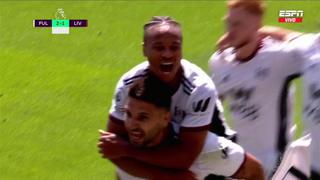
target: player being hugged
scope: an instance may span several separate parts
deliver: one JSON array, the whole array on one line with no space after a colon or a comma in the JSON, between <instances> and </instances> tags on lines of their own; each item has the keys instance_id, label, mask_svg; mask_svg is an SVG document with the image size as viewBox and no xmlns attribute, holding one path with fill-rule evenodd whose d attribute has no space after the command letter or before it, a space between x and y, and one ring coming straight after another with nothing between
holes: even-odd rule
<instances>
[{"instance_id":1,"label":"player being hugged","mask_svg":"<svg viewBox=\"0 0 320 180\"><path fill-rule=\"evenodd\" d=\"M120 167L116 170L120 179L125 180L136 180L144 178L155 179L185 179L194 174L197 179L203 179L210 174L220 175L240 179L249 179L256 180L263 179L263 170L261 165L252 155L245 153L243 149L238 145L223 137L219 137L208 131L204 145L199 155L188 170L180 170L158 167L142 163L126 162L127 164L132 163L131 167L127 169ZM159 80L153 75L149 75L145 78L135 82L129 90L129 96L124 106L125 116L125 127L127 131L129 141L132 145L145 151L161 146L172 146L180 143L179 139L172 126L170 109L171 105L171 88ZM116 135L109 132L101 132L102 135L101 140L105 139L112 140Z\"/></svg>"}]
</instances>

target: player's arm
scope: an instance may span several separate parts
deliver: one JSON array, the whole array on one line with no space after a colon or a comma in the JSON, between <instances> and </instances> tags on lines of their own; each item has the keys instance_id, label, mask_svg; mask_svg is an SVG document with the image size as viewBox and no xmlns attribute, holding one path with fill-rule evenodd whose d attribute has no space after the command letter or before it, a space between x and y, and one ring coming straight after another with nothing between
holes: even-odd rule
<instances>
[{"instance_id":1,"label":"player's arm","mask_svg":"<svg viewBox=\"0 0 320 180\"><path fill-rule=\"evenodd\" d=\"M127 132L124 125L124 120L119 119L111 115L109 115L109 119L107 125L107 131L110 132L117 134L123 137L127 135Z\"/></svg>"},{"instance_id":2,"label":"player's arm","mask_svg":"<svg viewBox=\"0 0 320 180\"><path fill-rule=\"evenodd\" d=\"M270 36L275 39L286 41L292 40L293 39L301 35L303 33L295 31L288 29L280 27L272 26L262 26L264 27L260 28L259 33L262 36L260 37L265 37Z\"/></svg>"},{"instance_id":3,"label":"player's arm","mask_svg":"<svg viewBox=\"0 0 320 180\"><path fill-rule=\"evenodd\" d=\"M161 180L166 179L186 179L190 180L195 179L194 175L189 171L186 171L172 170L159 167L149 164L144 163L140 161L130 158L119 158L117 159L110 159L115 165L119 167L124 171L133 176L142 178L155 180L157 179Z\"/></svg>"},{"instance_id":4,"label":"player's arm","mask_svg":"<svg viewBox=\"0 0 320 180\"><path fill-rule=\"evenodd\" d=\"M127 148L124 147L130 146L130 143L125 139L116 134L100 130L100 137L98 145L99 151L103 157L110 160L117 166L121 169L130 174L137 177L152 179L167 179L171 177L175 177L175 179L193 179L193 175L190 171L186 170L181 170L164 168L157 166L145 163L136 159L120 156L117 154L124 154L120 152ZM112 146L113 143L116 146Z\"/></svg>"},{"instance_id":5,"label":"player's arm","mask_svg":"<svg viewBox=\"0 0 320 180\"><path fill-rule=\"evenodd\" d=\"M259 29L259 34L261 38L265 38L265 37L269 36L275 39L285 41L289 41L301 35L303 33L280 27L272 26L263 26L263 27ZM222 51L230 47L228 33L225 33L219 38L216 44L217 48Z\"/></svg>"},{"instance_id":6,"label":"player's arm","mask_svg":"<svg viewBox=\"0 0 320 180\"><path fill-rule=\"evenodd\" d=\"M245 153L245 159L243 163L237 172L233 175L230 177L237 179L257 180L264 180L264 172L261 163L253 156L247 153Z\"/></svg>"},{"instance_id":7,"label":"player's arm","mask_svg":"<svg viewBox=\"0 0 320 180\"><path fill-rule=\"evenodd\" d=\"M168 168L184 170L188 169L192 164L201 151L204 144L204 140L207 134L207 127L206 129L193 131L191 130L181 130L179 137L180 143L172 145L163 146L150 149L139 149L132 146L126 151L128 156L150 164L156 165L161 167Z\"/></svg>"}]
</instances>

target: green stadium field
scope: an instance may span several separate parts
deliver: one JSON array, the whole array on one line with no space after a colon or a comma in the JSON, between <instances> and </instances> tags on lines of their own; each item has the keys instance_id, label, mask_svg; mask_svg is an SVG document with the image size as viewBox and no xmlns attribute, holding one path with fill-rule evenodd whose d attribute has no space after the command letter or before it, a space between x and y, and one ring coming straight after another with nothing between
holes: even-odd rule
<instances>
[{"instance_id":1,"label":"green stadium field","mask_svg":"<svg viewBox=\"0 0 320 180\"><path fill-rule=\"evenodd\" d=\"M141 46L143 24L155 15L170 15L182 23L184 38L184 58L189 59L207 71L207 61L215 49L215 42L224 30L222 18L226 10L224 1L120 1L53 1L0 1L0 8L0 148L0 180L36 179L115 179L114 166L108 161L100 157L96 145L99 136L98 129L104 130L115 85L120 76L136 64L143 61ZM310 32L320 31L320 1L269 1L267 14L265 18L265 24L282 26L301 31ZM53 19L58 8L63 8L68 19L88 19L88 28L72 28L69 35L53 35L50 28L34 28L32 23L34 19ZM280 9L304 9L304 16L303 23L283 24L278 24L278 14ZM301 87L298 81L298 91L295 121L301 120ZM302 129L299 125L297 137L301 134Z\"/></svg>"}]
</instances>

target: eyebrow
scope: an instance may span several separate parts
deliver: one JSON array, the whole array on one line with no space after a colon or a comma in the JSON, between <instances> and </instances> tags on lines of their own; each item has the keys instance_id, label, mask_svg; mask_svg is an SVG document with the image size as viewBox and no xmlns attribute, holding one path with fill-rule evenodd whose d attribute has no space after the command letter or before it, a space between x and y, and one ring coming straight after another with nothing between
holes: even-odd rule
<instances>
[{"instance_id":1,"label":"eyebrow","mask_svg":"<svg viewBox=\"0 0 320 180\"><path fill-rule=\"evenodd\" d=\"M141 112L137 114L142 115L148 116L151 114L149 113L145 112Z\"/></svg>"},{"instance_id":2,"label":"eyebrow","mask_svg":"<svg viewBox=\"0 0 320 180\"><path fill-rule=\"evenodd\" d=\"M181 45L181 41L175 41L171 44L177 45ZM152 43L152 45L161 45L164 43L160 42L156 42Z\"/></svg>"}]
</instances>

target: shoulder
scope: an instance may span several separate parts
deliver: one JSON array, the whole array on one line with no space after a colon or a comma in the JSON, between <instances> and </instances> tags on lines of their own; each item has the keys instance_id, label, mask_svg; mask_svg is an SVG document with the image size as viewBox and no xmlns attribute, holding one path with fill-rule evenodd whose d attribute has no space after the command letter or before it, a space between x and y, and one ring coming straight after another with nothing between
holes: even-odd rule
<instances>
[{"instance_id":1,"label":"shoulder","mask_svg":"<svg viewBox=\"0 0 320 180\"><path fill-rule=\"evenodd\" d=\"M260 50L259 51L259 56L256 57L264 59L269 59L268 63L279 63L280 60L282 60L284 64L285 63L292 60L289 59L294 59L294 58L296 54L295 50L291 48L289 48L288 43L283 41L277 40L270 37L267 37L262 40L262 46Z\"/></svg>"},{"instance_id":2,"label":"shoulder","mask_svg":"<svg viewBox=\"0 0 320 180\"><path fill-rule=\"evenodd\" d=\"M216 88L213 82L207 74L199 67L183 59L182 64L182 65L184 69L184 75L181 82L185 92L189 95L189 99L191 103L198 99L200 100L205 99L203 100L210 99L214 101L216 97L217 91L216 93Z\"/></svg>"},{"instance_id":3,"label":"shoulder","mask_svg":"<svg viewBox=\"0 0 320 180\"><path fill-rule=\"evenodd\" d=\"M282 41L274 39L270 37L265 37L267 38L262 39L262 47L260 51L260 52L264 53L262 52L278 52L282 50L286 47L286 43Z\"/></svg>"},{"instance_id":4,"label":"shoulder","mask_svg":"<svg viewBox=\"0 0 320 180\"><path fill-rule=\"evenodd\" d=\"M219 50L213 53L209 60L209 68L214 69L217 67L221 66L230 62L234 59L234 52L233 54L234 49L233 48L229 48L222 51Z\"/></svg>"},{"instance_id":5,"label":"shoulder","mask_svg":"<svg viewBox=\"0 0 320 180\"><path fill-rule=\"evenodd\" d=\"M314 55L319 54L320 54L320 33L318 34L313 34L309 33L311 34L303 34L290 41L287 42L288 46L290 50L295 50L299 52L304 54L306 57L304 58L308 58Z\"/></svg>"},{"instance_id":6,"label":"shoulder","mask_svg":"<svg viewBox=\"0 0 320 180\"><path fill-rule=\"evenodd\" d=\"M289 41L288 42L292 44L303 46L309 46L315 44L320 43L320 33L318 34L308 33L306 34L301 34L301 35L294 38Z\"/></svg>"},{"instance_id":7,"label":"shoulder","mask_svg":"<svg viewBox=\"0 0 320 180\"><path fill-rule=\"evenodd\" d=\"M182 65L184 73L183 72L182 83L184 85L186 85L190 87L193 87L194 90L204 90L209 89L207 90L215 89L215 87L212 81L205 71L204 73L204 71L201 68L194 64L186 60L182 60Z\"/></svg>"},{"instance_id":8,"label":"shoulder","mask_svg":"<svg viewBox=\"0 0 320 180\"><path fill-rule=\"evenodd\" d=\"M124 74L122 76L118 82L118 85L124 86L128 86L137 80L138 80L146 76L148 76L147 75L149 71L148 67L148 63L147 61L139 64L128 71Z\"/></svg>"}]
</instances>

